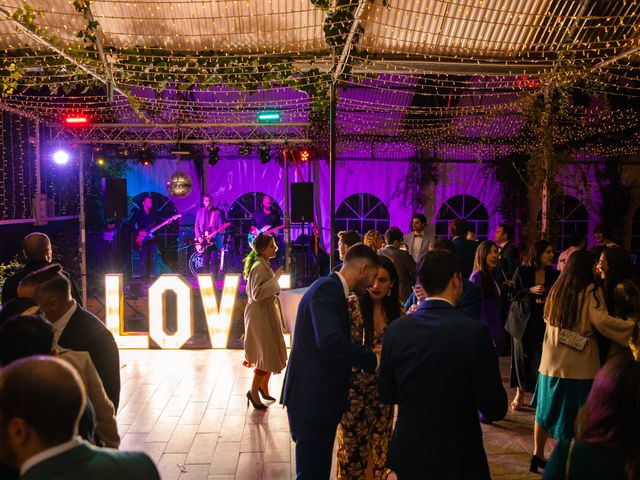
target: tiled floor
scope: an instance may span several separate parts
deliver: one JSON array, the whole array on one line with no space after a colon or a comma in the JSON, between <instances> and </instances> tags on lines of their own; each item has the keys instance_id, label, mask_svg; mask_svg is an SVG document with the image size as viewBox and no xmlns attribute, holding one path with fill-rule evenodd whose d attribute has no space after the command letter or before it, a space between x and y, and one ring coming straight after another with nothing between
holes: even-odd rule
<instances>
[{"instance_id":1,"label":"tiled floor","mask_svg":"<svg viewBox=\"0 0 640 480\"><path fill-rule=\"evenodd\" d=\"M123 450L141 450L147 452L157 464L164 480L291 479L295 474L293 444L290 439L285 411L276 403L265 413L247 408L245 395L251 381L251 371L242 366L243 352L238 350L122 350L121 355L122 394L118 420ZM494 479L510 480L541 477L528 473L528 461L532 446L533 411L529 409L515 414L510 412L506 419L489 426L483 426L485 445ZM276 375L271 382L271 391L279 396L283 375ZM508 372L507 359L502 359L503 374Z\"/></svg>"}]
</instances>

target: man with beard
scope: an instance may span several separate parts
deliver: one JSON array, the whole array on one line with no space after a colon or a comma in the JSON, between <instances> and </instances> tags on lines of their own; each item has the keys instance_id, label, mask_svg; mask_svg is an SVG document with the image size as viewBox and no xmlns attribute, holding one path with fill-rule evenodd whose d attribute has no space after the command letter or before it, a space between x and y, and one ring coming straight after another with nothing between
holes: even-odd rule
<instances>
[{"instance_id":1,"label":"man with beard","mask_svg":"<svg viewBox=\"0 0 640 480\"><path fill-rule=\"evenodd\" d=\"M286 406L292 438L296 444L296 457L297 479L327 479L330 475L333 447L337 426L347 406L348 391L352 368L369 372L376 368L378 352L367 351L362 345L351 342L350 329L351 320L347 299L352 291L359 295L372 285L377 275L379 264L378 256L372 249L360 243L347 250L342 268L338 271L317 280L309 288L299 304L294 330L293 343L285 379L281 403Z\"/></svg>"}]
</instances>

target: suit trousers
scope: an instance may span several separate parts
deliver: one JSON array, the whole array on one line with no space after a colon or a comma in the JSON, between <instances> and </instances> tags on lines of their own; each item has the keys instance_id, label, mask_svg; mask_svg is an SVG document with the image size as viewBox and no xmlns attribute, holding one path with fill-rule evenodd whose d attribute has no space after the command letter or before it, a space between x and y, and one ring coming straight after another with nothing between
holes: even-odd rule
<instances>
[{"instance_id":1,"label":"suit trousers","mask_svg":"<svg viewBox=\"0 0 640 480\"><path fill-rule=\"evenodd\" d=\"M339 418L332 422L327 422L323 425L318 425L288 411L288 417L291 436L296 445L296 480L328 480L331 474L332 454Z\"/></svg>"}]
</instances>

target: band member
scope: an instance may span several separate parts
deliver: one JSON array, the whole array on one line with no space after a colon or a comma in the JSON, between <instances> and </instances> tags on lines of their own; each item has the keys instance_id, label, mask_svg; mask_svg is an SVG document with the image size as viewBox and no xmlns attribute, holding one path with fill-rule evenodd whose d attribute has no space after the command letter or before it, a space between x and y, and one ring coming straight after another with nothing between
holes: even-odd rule
<instances>
[{"instance_id":1,"label":"band member","mask_svg":"<svg viewBox=\"0 0 640 480\"><path fill-rule=\"evenodd\" d=\"M224 222L224 212L220 209L213 207L211 195L205 193L202 198L202 207L198 209L196 216L194 228L195 232L195 241L204 247L203 252L205 265L209 265L209 272L215 271L216 253L221 251L223 246L223 233L220 231Z\"/></svg>"},{"instance_id":2,"label":"band member","mask_svg":"<svg viewBox=\"0 0 640 480\"><path fill-rule=\"evenodd\" d=\"M262 229L267 226L271 228L277 227L281 225L281 217L273 207L273 200L269 195L264 195L261 206L253 213L253 224L251 227L251 233L255 235L259 234L258 230Z\"/></svg>"},{"instance_id":3,"label":"band member","mask_svg":"<svg viewBox=\"0 0 640 480\"><path fill-rule=\"evenodd\" d=\"M153 207L152 197L148 196L142 200L142 208L138 208L133 215L131 221L132 229L136 238L147 236L149 229L159 223L159 217L158 213ZM142 278L149 279L151 273L156 274L155 258L157 253L157 247L155 238L141 244L140 251L140 274ZM151 267L154 272L149 272Z\"/></svg>"}]
</instances>

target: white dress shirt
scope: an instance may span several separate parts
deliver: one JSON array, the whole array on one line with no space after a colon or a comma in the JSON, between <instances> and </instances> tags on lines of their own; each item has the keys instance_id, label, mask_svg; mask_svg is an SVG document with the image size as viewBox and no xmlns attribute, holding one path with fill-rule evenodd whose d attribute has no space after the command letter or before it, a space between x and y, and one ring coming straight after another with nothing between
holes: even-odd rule
<instances>
[{"instance_id":1,"label":"white dress shirt","mask_svg":"<svg viewBox=\"0 0 640 480\"><path fill-rule=\"evenodd\" d=\"M68 323L78 307L77 302L73 299L73 304L65 314L56 321L52 322L53 326L54 334L54 346L58 344L59 339Z\"/></svg>"}]
</instances>

